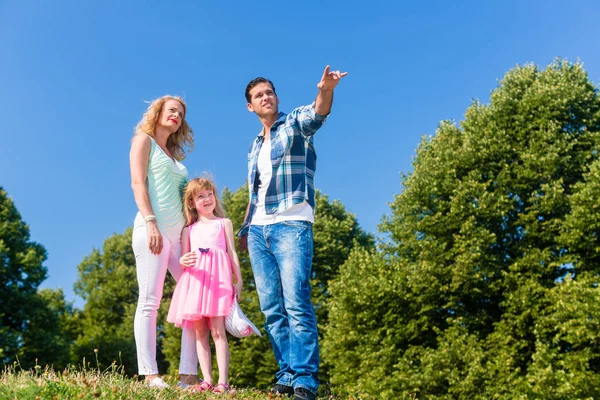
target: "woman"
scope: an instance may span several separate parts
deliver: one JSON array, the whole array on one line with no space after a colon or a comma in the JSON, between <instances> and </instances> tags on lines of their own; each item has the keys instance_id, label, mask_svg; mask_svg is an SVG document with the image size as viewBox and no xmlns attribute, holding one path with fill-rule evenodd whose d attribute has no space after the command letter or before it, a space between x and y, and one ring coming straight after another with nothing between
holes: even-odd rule
<instances>
[{"instance_id":1,"label":"woman","mask_svg":"<svg viewBox=\"0 0 600 400\"><path fill-rule=\"evenodd\" d=\"M177 281L182 273L179 263L181 248L181 233L185 223L182 205L182 195L188 176L187 168L179 162L185 158L185 148L193 149L193 132L185 120L186 110L185 102L180 97L164 96L152 102L136 127L131 147L130 160L132 187L139 212L135 219L132 240L132 246L135 254L139 296L134 325L139 374L144 376L148 386L161 388L168 386L158 375L156 356L156 320L167 269ZM197 374L197 355L195 347L195 334L192 328L184 328L182 334L179 387L200 383Z\"/></svg>"}]
</instances>

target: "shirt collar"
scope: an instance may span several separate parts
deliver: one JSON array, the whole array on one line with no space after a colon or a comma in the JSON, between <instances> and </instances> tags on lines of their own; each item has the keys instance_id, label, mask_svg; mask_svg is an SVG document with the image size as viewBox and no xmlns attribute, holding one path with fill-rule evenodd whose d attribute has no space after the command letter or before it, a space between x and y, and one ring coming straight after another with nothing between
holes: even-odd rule
<instances>
[{"instance_id":1,"label":"shirt collar","mask_svg":"<svg viewBox=\"0 0 600 400\"><path fill-rule=\"evenodd\" d=\"M285 122L286 114L280 111L277 119L273 124L271 128L272 131L274 129L272 128L277 128L277 127ZM259 131L257 140L262 138L264 136L263 134L264 128Z\"/></svg>"}]
</instances>

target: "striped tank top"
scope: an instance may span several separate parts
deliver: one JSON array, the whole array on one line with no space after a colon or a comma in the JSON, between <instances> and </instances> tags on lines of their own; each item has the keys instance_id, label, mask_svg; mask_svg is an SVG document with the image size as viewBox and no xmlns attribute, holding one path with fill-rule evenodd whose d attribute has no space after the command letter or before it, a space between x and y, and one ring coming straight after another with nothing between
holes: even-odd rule
<instances>
[{"instance_id":1,"label":"striped tank top","mask_svg":"<svg viewBox=\"0 0 600 400\"><path fill-rule=\"evenodd\" d=\"M188 172L186 167L178 161L169 157L155 141L151 137L151 148L148 165L147 180L148 191L153 212L157 219L158 227L162 234L173 240L178 241L180 237L182 229L185 225L185 218L183 212L183 197L184 189L188 179Z\"/></svg>"}]
</instances>

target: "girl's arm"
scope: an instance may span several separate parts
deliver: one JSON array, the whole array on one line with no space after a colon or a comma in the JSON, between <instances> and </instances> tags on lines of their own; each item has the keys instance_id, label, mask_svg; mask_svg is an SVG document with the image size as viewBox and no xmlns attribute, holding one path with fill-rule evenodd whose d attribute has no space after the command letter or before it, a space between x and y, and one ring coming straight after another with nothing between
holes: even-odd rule
<instances>
[{"instance_id":1,"label":"girl's arm","mask_svg":"<svg viewBox=\"0 0 600 400\"><path fill-rule=\"evenodd\" d=\"M190 251L191 249L189 234L189 230L187 226L183 228L181 239L181 253L182 255L179 260L180 265L182 268L191 267L195 265L197 257L196 253Z\"/></svg>"},{"instance_id":2,"label":"girl's arm","mask_svg":"<svg viewBox=\"0 0 600 400\"><path fill-rule=\"evenodd\" d=\"M149 136L140 132L133 137L130 153L130 166L132 187L136 204L141 214L145 218L154 214L151 205L146 183L148 163L151 147L151 140ZM156 219L146 222L148 244L150 251L154 254L160 254L163 246L162 237L157 224Z\"/></svg>"},{"instance_id":3,"label":"girl's arm","mask_svg":"<svg viewBox=\"0 0 600 400\"><path fill-rule=\"evenodd\" d=\"M232 271L236 281L235 287L236 293L238 300L241 300L241 295L243 283L241 273L238 256L235 250L234 244L234 240L233 227L232 223L228 218L223 219L226 236L227 252L230 258L232 266Z\"/></svg>"}]
</instances>

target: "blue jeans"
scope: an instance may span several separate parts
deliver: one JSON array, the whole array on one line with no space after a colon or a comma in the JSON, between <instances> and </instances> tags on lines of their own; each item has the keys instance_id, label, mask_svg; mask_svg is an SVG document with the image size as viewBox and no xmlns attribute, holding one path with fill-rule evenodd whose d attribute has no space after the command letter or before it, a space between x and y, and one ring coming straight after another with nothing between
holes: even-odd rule
<instances>
[{"instance_id":1,"label":"blue jeans","mask_svg":"<svg viewBox=\"0 0 600 400\"><path fill-rule=\"evenodd\" d=\"M266 318L265 328L270 340L280 369L276 374L277 383L295 388L302 387L314 393L317 393L318 384L319 350L317 325L314 309L310 300L310 277L312 265L313 247L312 223L305 221L286 221L265 226L251 225L248 234L248 249L261 309Z\"/></svg>"}]
</instances>

